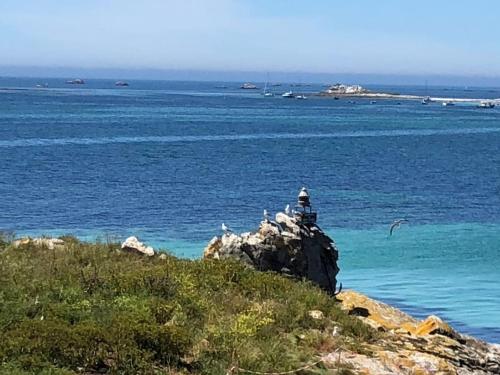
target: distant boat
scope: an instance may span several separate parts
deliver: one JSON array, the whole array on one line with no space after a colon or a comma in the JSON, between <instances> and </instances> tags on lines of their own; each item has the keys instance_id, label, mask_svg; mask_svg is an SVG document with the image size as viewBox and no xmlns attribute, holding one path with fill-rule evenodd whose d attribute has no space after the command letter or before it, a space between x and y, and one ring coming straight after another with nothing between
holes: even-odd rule
<instances>
[{"instance_id":1,"label":"distant boat","mask_svg":"<svg viewBox=\"0 0 500 375\"><path fill-rule=\"evenodd\" d=\"M455 104L453 102L449 101L445 102L444 103L443 101L442 106L454 106Z\"/></svg>"},{"instance_id":2,"label":"distant boat","mask_svg":"<svg viewBox=\"0 0 500 375\"><path fill-rule=\"evenodd\" d=\"M125 87L129 86L129 83L124 81L117 81L116 83L115 81L115 86L121 87Z\"/></svg>"},{"instance_id":3,"label":"distant boat","mask_svg":"<svg viewBox=\"0 0 500 375\"><path fill-rule=\"evenodd\" d=\"M274 87L278 87L282 85L281 83L275 83L270 86Z\"/></svg>"},{"instance_id":4,"label":"distant boat","mask_svg":"<svg viewBox=\"0 0 500 375\"><path fill-rule=\"evenodd\" d=\"M303 95L298 95L297 94L296 99L301 100L306 100L307 98L306 96L302 94Z\"/></svg>"},{"instance_id":5,"label":"distant boat","mask_svg":"<svg viewBox=\"0 0 500 375\"><path fill-rule=\"evenodd\" d=\"M334 96L334 100L339 100L340 98L338 96Z\"/></svg>"},{"instance_id":6,"label":"distant boat","mask_svg":"<svg viewBox=\"0 0 500 375\"><path fill-rule=\"evenodd\" d=\"M39 88L47 88L49 87L48 83L43 83L45 84L38 84L34 87Z\"/></svg>"},{"instance_id":7,"label":"distant boat","mask_svg":"<svg viewBox=\"0 0 500 375\"><path fill-rule=\"evenodd\" d=\"M239 88L244 89L257 89L257 86L255 84L249 83L245 83Z\"/></svg>"},{"instance_id":8,"label":"distant boat","mask_svg":"<svg viewBox=\"0 0 500 375\"><path fill-rule=\"evenodd\" d=\"M374 104L378 103L374 100L370 101L370 104Z\"/></svg>"},{"instance_id":9,"label":"distant boat","mask_svg":"<svg viewBox=\"0 0 500 375\"><path fill-rule=\"evenodd\" d=\"M266 80L264 89L262 94L263 94L264 97L273 97L274 95L273 93L269 91L268 86L269 76L267 76L267 80Z\"/></svg>"},{"instance_id":10,"label":"distant boat","mask_svg":"<svg viewBox=\"0 0 500 375\"><path fill-rule=\"evenodd\" d=\"M432 102L432 99L428 96L427 96L423 99L422 100L421 104L424 105L426 105Z\"/></svg>"},{"instance_id":11,"label":"distant boat","mask_svg":"<svg viewBox=\"0 0 500 375\"><path fill-rule=\"evenodd\" d=\"M66 81L66 84L77 84L82 85L80 84L85 84L85 81L82 79L78 79L80 78Z\"/></svg>"},{"instance_id":12,"label":"distant boat","mask_svg":"<svg viewBox=\"0 0 500 375\"><path fill-rule=\"evenodd\" d=\"M282 94L283 99L284 98L294 98L295 96L293 92L291 91L289 91Z\"/></svg>"},{"instance_id":13,"label":"distant boat","mask_svg":"<svg viewBox=\"0 0 500 375\"><path fill-rule=\"evenodd\" d=\"M490 101L483 101L476 107L486 109L494 108L496 104Z\"/></svg>"}]
</instances>

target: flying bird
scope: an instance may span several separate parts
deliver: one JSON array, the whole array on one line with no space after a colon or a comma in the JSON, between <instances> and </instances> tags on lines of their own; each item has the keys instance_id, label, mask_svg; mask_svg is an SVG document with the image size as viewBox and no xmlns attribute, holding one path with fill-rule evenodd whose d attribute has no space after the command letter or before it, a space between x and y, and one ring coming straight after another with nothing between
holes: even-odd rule
<instances>
[{"instance_id":1,"label":"flying bird","mask_svg":"<svg viewBox=\"0 0 500 375\"><path fill-rule=\"evenodd\" d=\"M400 228L401 224L404 224L409 223L409 220L405 219L397 219L391 224L390 229L390 236L392 236L394 230Z\"/></svg>"}]
</instances>

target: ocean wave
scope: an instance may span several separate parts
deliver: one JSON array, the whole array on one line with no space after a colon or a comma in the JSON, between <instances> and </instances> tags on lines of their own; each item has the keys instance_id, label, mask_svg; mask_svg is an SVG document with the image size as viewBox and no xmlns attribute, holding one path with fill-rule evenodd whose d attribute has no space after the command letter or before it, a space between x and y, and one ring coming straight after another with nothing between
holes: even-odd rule
<instances>
[{"instance_id":1,"label":"ocean wave","mask_svg":"<svg viewBox=\"0 0 500 375\"><path fill-rule=\"evenodd\" d=\"M422 136L450 135L500 133L500 128L462 128L460 129L419 129L397 130L377 130L345 132L317 133L276 133L209 135L153 136L124 137L66 138L30 138L0 141L0 147L62 146L67 145L95 145L121 143L172 143L195 142L234 141L286 139L306 139L339 138L387 137Z\"/></svg>"}]
</instances>

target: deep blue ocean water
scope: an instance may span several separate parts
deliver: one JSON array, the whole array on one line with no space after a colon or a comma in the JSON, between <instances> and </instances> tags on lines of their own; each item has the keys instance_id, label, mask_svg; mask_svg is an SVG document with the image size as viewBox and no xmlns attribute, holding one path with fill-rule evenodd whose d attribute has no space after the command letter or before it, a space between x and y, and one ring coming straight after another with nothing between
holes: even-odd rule
<instances>
[{"instance_id":1,"label":"deep blue ocean water","mask_svg":"<svg viewBox=\"0 0 500 375\"><path fill-rule=\"evenodd\" d=\"M199 257L205 244L219 232L222 221L238 232L256 229L264 208L273 213L294 202L299 189L307 185L319 215L319 225L335 239L340 249L340 280L346 288L353 288L393 304L420 318L436 313L461 330L493 342L500 342L500 108L483 110L464 104L450 108L435 104L424 106L415 101L379 100L374 104L357 98L356 102L310 97L304 101L262 97L258 91L240 90L236 83L131 81L129 88L115 88L112 80L93 80L82 86L66 85L63 80L0 78L0 229L15 231L19 235L74 234L84 239L124 238L133 234L152 245L168 249L181 256ZM500 98L500 88L378 87L385 91L447 97ZM402 216L411 221L388 237L389 223ZM311 92L321 90L321 85L294 87L295 91ZM35 84L48 82L49 89L34 89ZM273 88L278 94L290 88L285 85Z\"/></svg>"}]
</instances>

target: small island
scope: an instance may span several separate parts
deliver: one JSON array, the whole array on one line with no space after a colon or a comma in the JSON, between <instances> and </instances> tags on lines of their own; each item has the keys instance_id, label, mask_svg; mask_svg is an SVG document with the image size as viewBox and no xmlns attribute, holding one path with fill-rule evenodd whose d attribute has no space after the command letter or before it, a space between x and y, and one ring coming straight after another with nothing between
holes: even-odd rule
<instances>
[{"instance_id":1,"label":"small island","mask_svg":"<svg viewBox=\"0 0 500 375\"><path fill-rule=\"evenodd\" d=\"M441 104L444 106L450 106L456 103L466 103L475 105L479 108L488 109L494 108L496 105L500 105L500 99L470 98L438 97L432 97L428 96L403 94L372 91L358 84L351 85L350 84L337 83L333 85L329 85L327 89L320 92L317 95L321 97L332 98L336 99L345 98L382 99L407 100L415 100L420 101L424 104L434 103L433 102Z\"/></svg>"},{"instance_id":2,"label":"small island","mask_svg":"<svg viewBox=\"0 0 500 375\"><path fill-rule=\"evenodd\" d=\"M329 86L326 90L322 91L318 94L319 96L328 97L338 98L343 97L355 97L364 98L397 99L418 100L424 98L423 96L409 95L404 95L397 93L393 93L375 92L368 89L360 85L356 84L352 85L348 84L337 83Z\"/></svg>"}]
</instances>

